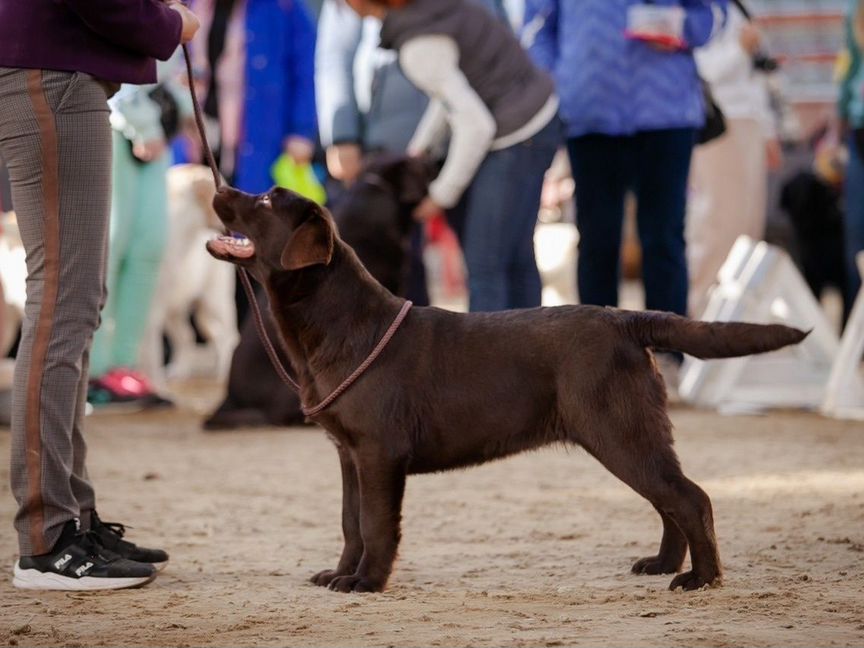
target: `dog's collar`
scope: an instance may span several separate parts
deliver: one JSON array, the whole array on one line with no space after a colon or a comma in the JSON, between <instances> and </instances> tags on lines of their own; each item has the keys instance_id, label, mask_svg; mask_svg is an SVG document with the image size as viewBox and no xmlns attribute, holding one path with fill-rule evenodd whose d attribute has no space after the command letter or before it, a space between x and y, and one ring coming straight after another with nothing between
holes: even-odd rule
<instances>
[{"instance_id":1,"label":"dog's collar","mask_svg":"<svg viewBox=\"0 0 864 648\"><path fill-rule=\"evenodd\" d=\"M301 406L301 410L305 416L312 417L324 410L352 385L368 368L386 347L401 325L413 305L411 301L405 300L399 312L384 335L366 359L332 392L318 404L312 407Z\"/></svg>"}]
</instances>

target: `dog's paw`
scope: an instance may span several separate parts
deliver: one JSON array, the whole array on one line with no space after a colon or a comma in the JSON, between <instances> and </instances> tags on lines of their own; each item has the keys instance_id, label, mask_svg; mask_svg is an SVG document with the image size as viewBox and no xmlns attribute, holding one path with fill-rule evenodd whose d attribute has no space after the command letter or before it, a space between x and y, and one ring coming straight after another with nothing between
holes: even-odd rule
<instances>
[{"instance_id":1,"label":"dog's paw","mask_svg":"<svg viewBox=\"0 0 864 648\"><path fill-rule=\"evenodd\" d=\"M336 578L341 575L335 570L323 570L310 578L310 582L318 586L327 587Z\"/></svg>"},{"instance_id":2,"label":"dog's paw","mask_svg":"<svg viewBox=\"0 0 864 648\"><path fill-rule=\"evenodd\" d=\"M673 564L673 561L656 556L649 556L636 561L632 567L632 573L649 575L668 574L675 573L680 570L680 564Z\"/></svg>"},{"instance_id":3,"label":"dog's paw","mask_svg":"<svg viewBox=\"0 0 864 648\"><path fill-rule=\"evenodd\" d=\"M691 591L707 587L718 586L722 583L719 575L715 575L711 577L700 576L693 571L689 571L680 574L673 579L669 587L672 591L681 588L685 591Z\"/></svg>"},{"instance_id":4,"label":"dog's paw","mask_svg":"<svg viewBox=\"0 0 864 648\"><path fill-rule=\"evenodd\" d=\"M343 593L356 592L360 593L365 592L382 592L384 588L384 583L377 583L355 574L348 576L340 576L333 579L329 584L329 589Z\"/></svg>"}]
</instances>

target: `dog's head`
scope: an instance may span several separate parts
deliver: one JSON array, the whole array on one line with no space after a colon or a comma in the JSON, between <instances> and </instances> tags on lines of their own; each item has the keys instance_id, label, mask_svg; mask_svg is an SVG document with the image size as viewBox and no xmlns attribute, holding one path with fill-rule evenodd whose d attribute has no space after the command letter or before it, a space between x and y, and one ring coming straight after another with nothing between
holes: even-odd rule
<instances>
[{"instance_id":1,"label":"dog's head","mask_svg":"<svg viewBox=\"0 0 864 648\"><path fill-rule=\"evenodd\" d=\"M171 167L167 174L167 182L169 202L169 206L177 215L177 219L191 226L204 227L217 230L221 229L219 219L214 210L212 204L215 192L214 182L209 168L199 164L180 164Z\"/></svg>"},{"instance_id":2,"label":"dog's head","mask_svg":"<svg viewBox=\"0 0 864 648\"><path fill-rule=\"evenodd\" d=\"M385 153L380 153L371 156L363 168L357 183L361 185L365 183L375 185L385 190L402 206L412 210L426 197L430 182L435 178L437 170L434 164L425 158L415 157Z\"/></svg>"},{"instance_id":3,"label":"dog's head","mask_svg":"<svg viewBox=\"0 0 864 648\"><path fill-rule=\"evenodd\" d=\"M430 181L434 178L434 168L424 160L389 154L379 154L370 158L356 182L334 201L333 214L341 239L352 247L363 264L376 280L396 294L404 294L410 259L411 234L416 225L413 215L414 210L427 194Z\"/></svg>"},{"instance_id":4,"label":"dog's head","mask_svg":"<svg viewBox=\"0 0 864 648\"><path fill-rule=\"evenodd\" d=\"M329 265L333 255L336 236L332 217L325 209L289 190L276 187L263 194L252 195L224 186L216 194L212 203L218 216L233 236L222 236L207 243L207 251L217 259L230 262L247 269L257 279L263 283L275 275L297 271L316 266Z\"/></svg>"},{"instance_id":5,"label":"dog's head","mask_svg":"<svg viewBox=\"0 0 864 648\"><path fill-rule=\"evenodd\" d=\"M348 243L356 248L358 241L370 236L390 241L398 241L409 234L415 223L412 215L414 210L427 194L429 184L434 175L429 165L420 159L382 154L371 158L354 184L334 200L333 214L341 236Z\"/></svg>"}]
</instances>

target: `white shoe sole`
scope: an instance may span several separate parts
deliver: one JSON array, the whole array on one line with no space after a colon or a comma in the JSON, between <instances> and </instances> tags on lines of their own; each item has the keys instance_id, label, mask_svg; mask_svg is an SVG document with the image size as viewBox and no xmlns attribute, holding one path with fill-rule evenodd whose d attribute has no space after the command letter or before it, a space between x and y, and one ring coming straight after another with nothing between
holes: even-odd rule
<instances>
[{"instance_id":1,"label":"white shoe sole","mask_svg":"<svg viewBox=\"0 0 864 648\"><path fill-rule=\"evenodd\" d=\"M155 579L156 574L146 577L124 578L90 577L72 578L49 572L44 572L34 569L22 569L16 561L12 583L16 588L38 590L85 591L112 590L141 587Z\"/></svg>"},{"instance_id":2,"label":"white shoe sole","mask_svg":"<svg viewBox=\"0 0 864 648\"><path fill-rule=\"evenodd\" d=\"M158 573L164 570L167 566L169 562L169 561L165 560L167 561L155 563L151 563Z\"/></svg>"}]
</instances>

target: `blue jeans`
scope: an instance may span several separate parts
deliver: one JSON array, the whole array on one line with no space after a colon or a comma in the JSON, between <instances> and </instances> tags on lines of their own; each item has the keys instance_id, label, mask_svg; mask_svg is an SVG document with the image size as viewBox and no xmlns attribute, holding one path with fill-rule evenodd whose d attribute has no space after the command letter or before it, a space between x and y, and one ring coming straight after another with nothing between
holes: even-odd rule
<instances>
[{"instance_id":1,"label":"blue jeans","mask_svg":"<svg viewBox=\"0 0 864 648\"><path fill-rule=\"evenodd\" d=\"M490 151L482 163L463 199L464 223L453 223L461 242L468 272L469 307L472 312L534 307L540 306L542 286L535 259L533 239L545 171L549 168L562 136L561 121L557 117L530 139L502 150ZM457 208L454 213L462 212Z\"/></svg>"},{"instance_id":2,"label":"blue jeans","mask_svg":"<svg viewBox=\"0 0 864 648\"><path fill-rule=\"evenodd\" d=\"M845 186L846 208L844 223L845 258L847 278L847 303L852 305L861 287L862 279L859 274L855 260L856 255L864 249L864 159L853 134L850 138L848 145L850 158L847 170Z\"/></svg>"},{"instance_id":3,"label":"blue jeans","mask_svg":"<svg viewBox=\"0 0 864 648\"><path fill-rule=\"evenodd\" d=\"M632 136L588 135L568 140L568 146L576 187L577 225L580 235L578 265L578 287L581 303L617 307L620 276L620 254L625 197L629 189L635 193L638 203L638 231L643 253L643 275L647 308L685 315L687 311L688 279L685 251L684 224L689 169L695 138L693 128L642 132Z\"/></svg>"}]
</instances>

